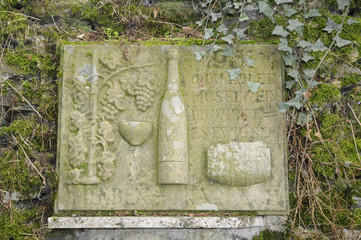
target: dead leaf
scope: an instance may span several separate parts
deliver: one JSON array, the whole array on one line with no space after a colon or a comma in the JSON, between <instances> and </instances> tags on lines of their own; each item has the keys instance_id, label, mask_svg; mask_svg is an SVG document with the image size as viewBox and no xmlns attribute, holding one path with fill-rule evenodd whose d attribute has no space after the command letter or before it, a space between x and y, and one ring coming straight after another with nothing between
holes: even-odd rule
<instances>
[{"instance_id":1,"label":"dead leaf","mask_svg":"<svg viewBox=\"0 0 361 240\"><path fill-rule=\"evenodd\" d=\"M157 18L158 13L160 10L160 8L155 9L154 7L153 12L154 19L155 18Z\"/></svg>"},{"instance_id":2,"label":"dead leaf","mask_svg":"<svg viewBox=\"0 0 361 240\"><path fill-rule=\"evenodd\" d=\"M77 36L76 38L82 39L83 37L84 39L85 34L84 33L82 34Z\"/></svg>"},{"instance_id":3,"label":"dead leaf","mask_svg":"<svg viewBox=\"0 0 361 240\"><path fill-rule=\"evenodd\" d=\"M322 136L320 132L316 132L314 135L320 139L321 140L322 140Z\"/></svg>"},{"instance_id":4,"label":"dead leaf","mask_svg":"<svg viewBox=\"0 0 361 240\"><path fill-rule=\"evenodd\" d=\"M182 27L182 31L187 35L189 35L200 38L203 38L203 34L202 34L195 29L187 27Z\"/></svg>"}]
</instances>

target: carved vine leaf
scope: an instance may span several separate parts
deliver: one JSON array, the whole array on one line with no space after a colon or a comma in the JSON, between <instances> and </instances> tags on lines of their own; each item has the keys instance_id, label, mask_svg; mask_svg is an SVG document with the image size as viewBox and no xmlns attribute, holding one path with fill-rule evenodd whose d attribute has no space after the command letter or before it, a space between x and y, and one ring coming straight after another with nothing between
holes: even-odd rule
<instances>
[{"instance_id":1,"label":"carved vine leaf","mask_svg":"<svg viewBox=\"0 0 361 240\"><path fill-rule=\"evenodd\" d=\"M70 131L75 132L82 128L87 121L85 114L84 114L79 111L74 111L70 113Z\"/></svg>"},{"instance_id":2,"label":"carved vine leaf","mask_svg":"<svg viewBox=\"0 0 361 240\"><path fill-rule=\"evenodd\" d=\"M115 136L114 132L113 127L108 121L102 121L98 130L98 133L103 136L106 141L110 143L113 143L115 140Z\"/></svg>"},{"instance_id":3,"label":"carved vine leaf","mask_svg":"<svg viewBox=\"0 0 361 240\"><path fill-rule=\"evenodd\" d=\"M99 61L101 64L110 70L113 71L122 66L129 66L129 63L121 58L119 54L116 54L114 51L106 56L100 58Z\"/></svg>"}]
</instances>

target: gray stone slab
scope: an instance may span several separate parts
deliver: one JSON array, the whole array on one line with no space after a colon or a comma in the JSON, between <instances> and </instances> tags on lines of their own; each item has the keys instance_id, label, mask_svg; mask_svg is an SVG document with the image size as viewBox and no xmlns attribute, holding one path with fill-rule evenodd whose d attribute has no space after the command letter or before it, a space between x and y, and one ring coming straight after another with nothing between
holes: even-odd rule
<instances>
[{"instance_id":1,"label":"gray stone slab","mask_svg":"<svg viewBox=\"0 0 361 240\"><path fill-rule=\"evenodd\" d=\"M254 228L242 229L98 229L76 230L68 231L70 230L53 230L52 235L47 237L46 240L250 240L259 235L261 231L266 229L263 227L252 227ZM280 233L280 239L284 239Z\"/></svg>"},{"instance_id":2,"label":"gray stone slab","mask_svg":"<svg viewBox=\"0 0 361 240\"><path fill-rule=\"evenodd\" d=\"M226 58L220 50L210 58L206 57L199 61L194 58L194 52L210 49L195 46L126 46L100 45L64 46L62 56L63 79L61 84L57 168L59 179L59 186L55 207L56 211L79 210L224 210L257 211L263 214L288 213L288 194L284 116L278 111L277 102L283 101L282 62L276 45L238 45L234 50L235 58ZM242 71L240 78L231 78L227 71L239 67ZM207 150L217 146L238 145L238 147L225 147L207 157ZM253 67L248 67L243 58L254 59ZM257 91L250 86L259 84ZM227 171L221 171L226 165Z\"/></svg>"},{"instance_id":3,"label":"gray stone slab","mask_svg":"<svg viewBox=\"0 0 361 240\"><path fill-rule=\"evenodd\" d=\"M214 229L218 228L227 229L234 229L258 227L267 227L275 225L282 225L287 218L286 217L264 216L258 216L256 217L52 217L48 219L48 228L53 229L84 229L88 228L95 229L99 228L103 229L112 228L137 229L146 228L169 229L167 228L176 229L185 229L183 228L192 229L201 228Z\"/></svg>"}]
</instances>

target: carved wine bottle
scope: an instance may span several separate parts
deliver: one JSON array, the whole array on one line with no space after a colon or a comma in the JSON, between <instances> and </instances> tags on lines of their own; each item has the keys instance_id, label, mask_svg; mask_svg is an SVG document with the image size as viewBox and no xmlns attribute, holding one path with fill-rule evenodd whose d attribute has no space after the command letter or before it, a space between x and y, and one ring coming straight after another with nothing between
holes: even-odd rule
<instances>
[{"instance_id":1,"label":"carved wine bottle","mask_svg":"<svg viewBox=\"0 0 361 240\"><path fill-rule=\"evenodd\" d=\"M168 54L168 77L165 91L161 107L159 121L159 138L158 161L159 172L158 177L159 184L188 184L188 144L187 123L187 119L184 102L180 88L178 64L179 55L177 49L171 49Z\"/></svg>"}]
</instances>

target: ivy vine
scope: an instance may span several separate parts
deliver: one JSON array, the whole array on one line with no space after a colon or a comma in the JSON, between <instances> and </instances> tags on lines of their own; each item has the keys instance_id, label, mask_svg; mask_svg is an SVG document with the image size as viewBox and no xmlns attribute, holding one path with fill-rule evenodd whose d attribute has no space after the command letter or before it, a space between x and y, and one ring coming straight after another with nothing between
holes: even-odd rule
<instances>
[{"instance_id":1,"label":"ivy vine","mask_svg":"<svg viewBox=\"0 0 361 240\"><path fill-rule=\"evenodd\" d=\"M259 12L269 19L275 26L271 33L279 38L279 43L278 50L282 52L282 58L286 67L286 73L292 79L285 82L286 89L294 89L294 98L287 101L278 103L279 112L284 113L291 109L296 109L299 111L298 118L299 125L303 124L313 118L302 112L302 110L308 103L308 99L312 90L321 83L315 79L317 73L331 49L335 46L341 48L352 43L352 41L339 37L345 23L346 24L360 24L355 20L346 18L349 12L350 0L337 0L338 8L343 14L342 22L338 24L328 17L327 23L322 30L333 35L333 40L327 47L320 38L314 42L309 42L304 36L303 31L305 25L310 23L315 18L322 17L321 13L304 0L297 1L291 0L273 0L275 1L261 0L226 1L218 0L207 0L199 4L204 15L202 19L196 22L197 25L204 28L204 40L214 40L211 50L207 52L203 51L195 52L195 57L199 61L208 55L212 56L214 52L222 50L221 54L231 58L236 57L233 50L236 46L235 42L247 39L247 28L245 22L250 19L245 10L251 8L257 7ZM305 63L318 60L314 55L318 52L324 53L315 69L310 69L304 68ZM227 71L231 79L239 78L242 72L238 66L236 69L229 69ZM257 83L252 83L247 83L253 93L258 90ZM224 50L215 43L221 41L228 45ZM247 66L253 66L253 60L244 58L244 60ZM236 19L236 24L227 24L226 19ZM276 18L276 13L283 18ZM293 45L288 44L292 41Z\"/></svg>"}]
</instances>

